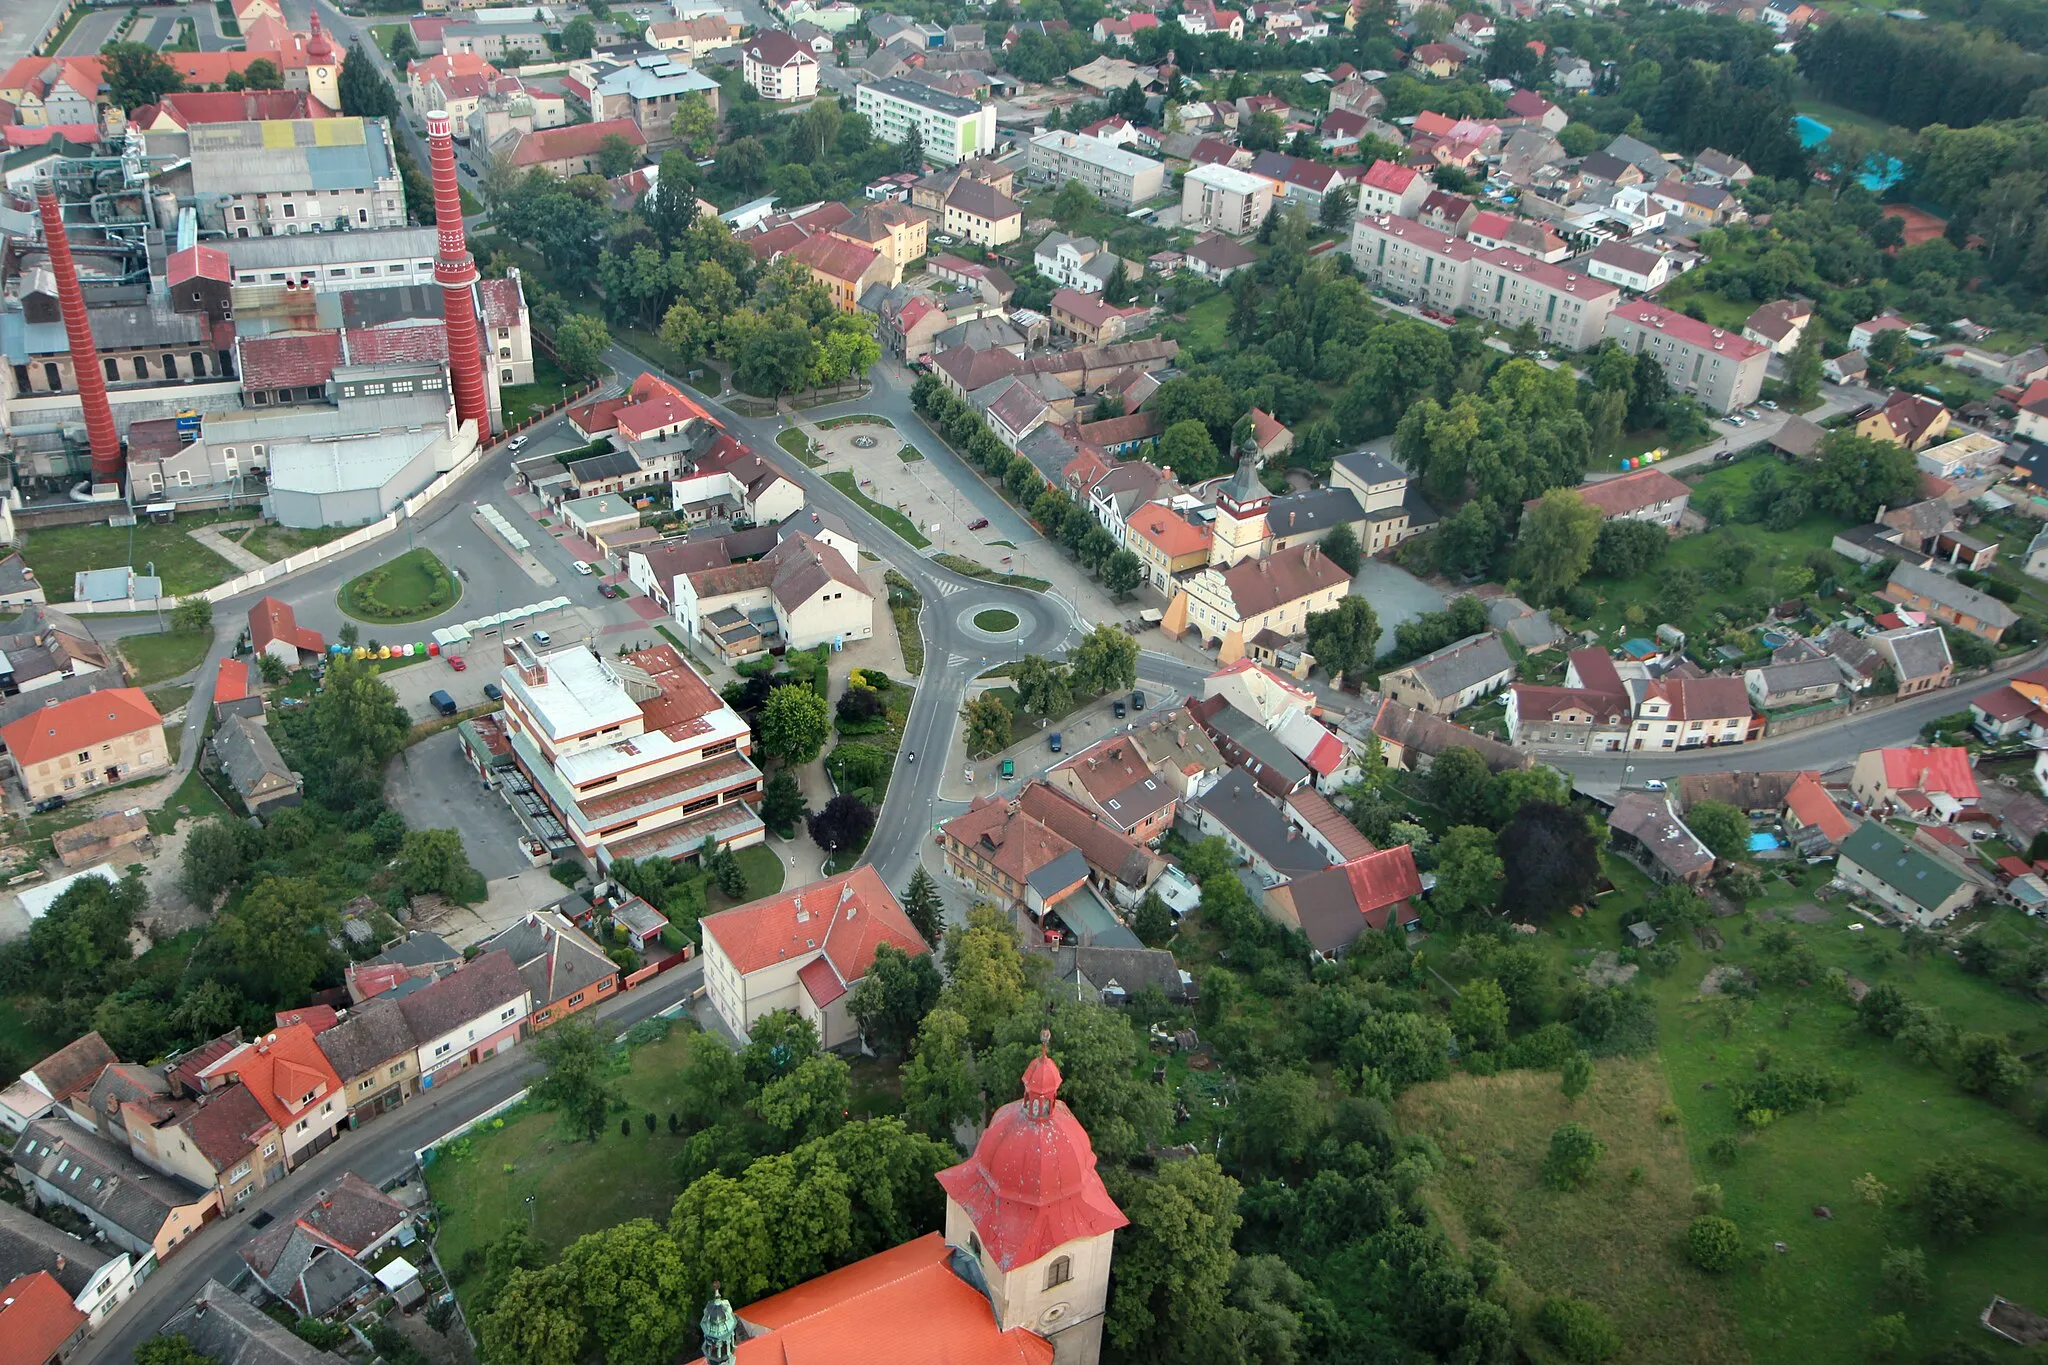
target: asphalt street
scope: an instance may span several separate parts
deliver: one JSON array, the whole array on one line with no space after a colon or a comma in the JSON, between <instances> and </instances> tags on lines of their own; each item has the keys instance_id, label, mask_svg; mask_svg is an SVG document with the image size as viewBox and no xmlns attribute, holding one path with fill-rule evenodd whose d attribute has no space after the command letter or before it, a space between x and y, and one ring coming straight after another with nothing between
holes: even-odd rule
<instances>
[{"instance_id":1,"label":"asphalt street","mask_svg":"<svg viewBox=\"0 0 2048 1365\"><path fill-rule=\"evenodd\" d=\"M144 1284L107 1329L89 1338L70 1359L73 1365L131 1361L140 1342L151 1336L211 1278L229 1283L244 1267L239 1255L258 1210L283 1218L295 1212L314 1192L349 1171L376 1185L416 1173L414 1154L476 1116L505 1101L539 1078L542 1068L529 1051L523 1048L472 1068L459 1078L341 1136L330 1146L236 1214L211 1222L167 1260ZM604 1028L618 1033L690 997L701 980L700 962L676 969L595 1011Z\"/></svg>"}]
</instances>

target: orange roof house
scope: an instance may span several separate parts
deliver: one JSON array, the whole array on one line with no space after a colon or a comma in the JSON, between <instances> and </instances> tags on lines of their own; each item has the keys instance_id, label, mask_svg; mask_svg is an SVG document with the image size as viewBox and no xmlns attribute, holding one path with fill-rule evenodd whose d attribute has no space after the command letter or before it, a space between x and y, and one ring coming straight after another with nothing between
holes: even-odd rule
<instances>
[{"instance_id":1,"label":"orange roof house","mask_svg":"<svg viewBox=\"0 0 2048 1365\"><path fill-rule=\"evenodd\" d=\"M841 311L852 312L857 309L860 297L870 285L887 282L894 269L893 263L873 248L835 236L821 233L797 243L786 254L804 266L815 280L826 288Z\"/></svg>"},{"instance_id":2,"label":"orange roof house","mask_svg":"<svg viewBox=\"0 0 2048 1365\"><path fill-rule=\"evenodd\" d=\"M15 1278L0 1289L0 1339L6 1340L8 1359L23 1365L51 1365L67 1354L85 1335L88 1318L50 1271L39 1270ZM63 1257L57 1259L61 1269Z\"/></svg>"},{"instance_id":3,"label":"orange roof house","mask_svg":"<svg viewBox=\"0 0 2048 1365\"><path fill-rule=\"evenodd\" d=\"M1813 827L1819 829L1831 843L1838 844L1854 831L1854 823L1826 791L1815 773L1804 771L1788 790L1785 799L1785 807L1795 828Z\"/></svg>"},{"instance_id":4,"label":"orange roof house","mask_svg":"<svg viewBox=\"0 0 2048 1365\"><path fill-rule=\"evenodd\" d=\"M732 1032L744 1036L756 1018L774 1009L792 1009L812 1023L826 1048L855 1040L856 1029L846 1012L846 997L869 969L880 946L887 944L913 957L930 950L874 867L865 864L850 872L709 916L702 923L707 982L714 1007Z\"/></svg>"},{"instance_id":5,"label":"orange roof house","mask_svg":"<svg viewBox=\"0 0 2048 1365\"><path fill-rule=\"evenodd\" d=\"M257 653L275 656L290 669L300 666L304 652L319 655L325 652L324 638L317 632L298 628L292 607L278 599L265 596L250 610L249 621L251 646Z\"/></svg>"},{"instance_id":6,"label":"orange roof house","mask_svg":"<svg viewBox=\"0 0 2048 1365\"><path fill-rule=\"evenodd\" d=\"M169 764L160 715L139 687L108 689L46 706L0 730L0 739L31 801L119 782Z\"/></svg>"},{"instance_id":7,"label":"orange roof house","mask_svg":"<svg viewBox=\"0 0 2048 1365\"><path fill-rule=\"evenodd\" d=\"M966 813L943 824L941 834L949 869L1007 905L1020 906L1040 918L1088 883L1088 865L1080 848L1024 810L1020 802L987 796L978 799Z\"/></svg>"}]
</instances>

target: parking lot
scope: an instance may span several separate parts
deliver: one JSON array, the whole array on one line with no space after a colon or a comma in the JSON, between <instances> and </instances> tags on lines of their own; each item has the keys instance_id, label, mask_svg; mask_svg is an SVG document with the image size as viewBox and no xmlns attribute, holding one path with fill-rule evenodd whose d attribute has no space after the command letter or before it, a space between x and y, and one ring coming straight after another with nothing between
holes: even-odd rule
<instances>
[{"instance_id":1,"label":"parking lot","mask_svg":"<svg viewBox=\"0 0 2048 1365\"><path fill-rule=\"evenodd\" d=\"M489 881L528 874L545 879L547 870L531 868L517 842L522 832L518 819L497 792L487 789L463 755L458 737L452 730L431 736L394 761L387 777L387 798L411 828L452 828L458 832L473 867Z\"/></svg>"},{"instance_id":2,"label":"parking lot","mask_svg":"<svg viewBox=\"0 0 2048 1365\"><path fill-rule=\"evenodd\" d=\"M493 634L477 636L453 652L468 665L458 672L445 655L392 670L382 677L414 721L428 720L436 713L428 698L437 690L447 691L460 710L485 704L484 685L496 682L503 665L501 638ZM537 617L533 624L550 635L549 649L559 649L587 642L599 626L583 609L574 606ZM531 629L523 633L532 640Z\"/></svg>"}]
</instances>

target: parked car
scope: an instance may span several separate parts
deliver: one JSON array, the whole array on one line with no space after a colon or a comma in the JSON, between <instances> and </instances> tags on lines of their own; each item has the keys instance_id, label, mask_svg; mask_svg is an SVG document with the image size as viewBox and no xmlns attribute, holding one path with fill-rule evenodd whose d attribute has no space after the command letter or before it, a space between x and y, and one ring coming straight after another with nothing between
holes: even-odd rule
<instances>
[{"instance_id":1,"label":"parked car","mask_svg":"<svg viewBox=\"0 0 2048 1365\"><path fill-rule=\"evenodd\" d=\"M1740 414L1731 414L1726 419L1729 424L1739 428L1745 425L1745 420Z\"/></svg>"},{"instance_id":2,"label":"parked car","mask_svg":"<svg viewBox=\"0 0 2048 1365\"><path fill-rule=\"evenodd\" d=\"M1054 753L1058 753L1062 752L1063 742L1062 736L1060 732L1055 732L1050 735L1049 742L1050 751Z\"/></svg>"},{"instance_id":3,"label":"parked car","mask_svg":"<svg viewBox=\"0 0 2048 1365\"><path fill-rule=\"evenodd\" d=\"M487 683L483 689L483 694L487 699L495 702L502 700L502 690L496 683Z\"/></svg>"},{"instance_id":4,"label":"parked car","mask_svg":"<svg viewBox=\"0 0 2048 1365\"><path fill-rule=\"evenodd\" d=\"M530 638L533 643L543 647L551 645L551 636L545 630L535 630L530 633Z\"/></svg>"},{"instance_id":5,"label":"parked car","mask_svg":"<svg viewBox=\"0 0 2048 1365\"><path fill-rule=\"evenodd\" d=\"M593 572L592 566L586 561L577 560L573 562L573 568L576 573L582 576L590 576Z\"/></svg>"},{"instance_id":6,"label":"parked car","mask_svg":"<svg viewBox=\"0 0 2048 1365\"><path fill-rule=\"evenodd\" d=\"M990 524L989 518L984 517L973 519L968 525L968 529L972 531L978 531L987 528Z\"/></svg>"},{"instance_id":7,"label":"parked car","mask_svg":"<svg viewBox=\"0 0 2048 1365\"><path fill-rule=\"evenodd\" d=\"M1007 758L1000 763L999 774L1002 779L1009 780L1015 776L1015 760Z\"/></svg>"},{"instance_id":8,"label":"parked car","mask_svg":"<svg viewBox=\"0 0 2048 1365\"><path fill-rule=\"evenodd\" d=\"M1645 791L1663 792L1668 790L1668 783L1662 779L1649 778L1644 780L1644 787Z\"/></svg>"},{"instance_id":9,"label":"parked car","mask_svg":"<svg viewBox=\"0 0 2048 1365\"><path fill-rule=\"evenodd\" d=\"M1774 411L1778 410L1779 406L1775 400L1763 400L1762 407L1768 410Z\"/></svg>"},{"instance_id":10,"label":"parked car","mask_svg":"<svg viewBox=\"0 0 2048 1365\"><path fill-rule=\"evenodd\" d=\"M1125 702L1121 700L1113 701L1112 711L1114 719L1124 719L1127 714L1127 707Z\"/></svg>"},{"instance_id":11,"label":"parked car","mask_svg":"<svg viewBox=\"0 0 2048 1365\"><path fill-rule=\"evenodd\" d=\"M62 795L54 795L44 798L34 803L32 809L37 813L47 813L59 810L65 807L68 802L68 798Z\"/></svg>"},{"instance_id":12,"label":"parked car","mask_svg":"<svg viewBox=\"0 0 2048 1365\"><path fill-rule=\"evenodd\" d=\"M1130 699L1131 708L1135 711L1142 712L1147 706L1146 695L1143 690L1133 690Z\"/></svg>"},{"instance_id":13,"label":"parked car","mask_svg":"<svg viewBox=\"0 0 2048 1365\"><path fill-rule=\"evenodd\" d=\"M466 671L466 660L463 656L455 655L447 655L447 659L452 670L459 672Z\"/></svg>"},{"instance_id":14,"label":"parked car","mask_svg":"<svg viewBox=\"0 0 2048 1365\"><path fill-rule=\"evenodd\" d=\"M429 702L442 716L454 716L459 708L451 695L444 690L437 690L430 695Z\"/></svg>"}]
</instances>

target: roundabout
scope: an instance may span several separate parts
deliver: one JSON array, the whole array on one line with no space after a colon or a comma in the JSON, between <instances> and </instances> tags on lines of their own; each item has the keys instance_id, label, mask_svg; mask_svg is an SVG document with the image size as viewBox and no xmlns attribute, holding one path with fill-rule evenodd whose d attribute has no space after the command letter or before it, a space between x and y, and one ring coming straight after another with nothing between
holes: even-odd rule
<instances>
[{"instance_id":1,"label":"roundabout","mask_svg":"<svg viewBox=\"0 0 2048 1365\"><path fill-rule=\"evenodd\" d=\"M1005 608L991 607L977 612L972 619L973 628L993 636L1008 636L1015 633L1020 623L1020 618L1015 612Z\"/></svg>"}]
</instances>

